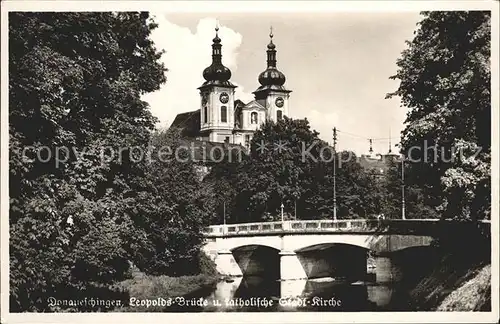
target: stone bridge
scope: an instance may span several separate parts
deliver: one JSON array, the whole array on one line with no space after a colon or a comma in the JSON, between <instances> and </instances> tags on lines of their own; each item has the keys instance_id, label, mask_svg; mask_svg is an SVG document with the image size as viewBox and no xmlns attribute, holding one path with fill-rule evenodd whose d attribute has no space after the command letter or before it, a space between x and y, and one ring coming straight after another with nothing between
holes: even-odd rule
<instances>
[{"instance_id":1,"label":"stone bridge","mask_svg":"<svg viewBox=\"0 0 500 324\"><path fill-rule=\"evenodd\" d=\"M308 220L220 225L209 226L205 234L206 242L204 250L215 262L220 273L231 276L266 276L281 280L299 280L326 277L343 278L354 281L364 280L370 272L375 276L377 282L386 282L399 281L405 272L412 271L423 266L422 261L432 257L432 250L430 246L434 236L445 227L453 228L454 223L437 220L420 219L404 220L376 220L354 219L352 220Z\"/></svg>"}]
</instances>

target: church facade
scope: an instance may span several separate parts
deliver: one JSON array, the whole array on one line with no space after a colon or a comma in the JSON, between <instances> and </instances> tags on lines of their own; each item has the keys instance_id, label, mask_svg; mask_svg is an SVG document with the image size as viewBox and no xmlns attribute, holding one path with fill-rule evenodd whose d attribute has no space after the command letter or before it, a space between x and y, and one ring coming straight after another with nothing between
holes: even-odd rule
<instances>
[{"instance_id":1,"label":"church facade","mask_svg":"<svg viewBox=\"0 0 500 324\"><path fill-rule=\"evenodd\" d=\"M253 93L255 99L246 103L235 97L236 86L231 82L231 71L223 65L221 50L222 46L217 27L212 46L212 64L203 71L204 83L198 88L200 96L200 109L177 115L171 126L181 128L183 136L205 142L224 143L243 146L248 148L254 134L267 119L276 121L288 115L289 107L290 90L286 89L284 85L286 80L285 75L276 68L276 47L273 41L273 34L270 32L270 42L267 46L267 68L257 77L260 85Z\"/></svg>"}]
</instances>

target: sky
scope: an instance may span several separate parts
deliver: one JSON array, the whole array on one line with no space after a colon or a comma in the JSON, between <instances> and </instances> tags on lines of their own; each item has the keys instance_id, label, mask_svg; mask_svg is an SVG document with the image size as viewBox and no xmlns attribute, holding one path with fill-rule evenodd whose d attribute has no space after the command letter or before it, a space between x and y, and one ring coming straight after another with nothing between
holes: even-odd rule
<instances>
[{"instance_id":1,"label":"sky","mask_svg":"<svg viewBox=\"0 0 500 324\"><path fill-rule=\"evenodd\" d=\"M337 149L342 150L351 150L358 154L369 154L369 138L373 139L373 152L384 154L388 152L391 136L392 152L396 152L407 109L400 106L399 98L385 99L386 94L397 89L399 82L388 78L397 72L396 61L407 46L404 40L411 40L420 18L419 12L335 12L312 14L287 13L283 14L259 13L224 13L220 15L196 13L152 13L159 27L150 35L159 50L165 50L162 60L168 69L166 73L167 81L159 91L145 95L144 99L150 104L152 112L160 121L157 127L169 127L177 114L198 109L200 104L198 88L204 82L202 70L211 64L211 46L217 21L220 27L219 35L222 40L222 61L232 72L231 81L238 86L235 97L245 102L253 100L253 92L259 86L258 76L266 67L266 51L269 40L269 30L272 25L277 54L277 68L287 76L285 86L292 91L289 103L289 116L293 118L307 118L312 128L320 133L320 138L332 144L333 127L337 128Z\"/></svg>"}]
</instances>

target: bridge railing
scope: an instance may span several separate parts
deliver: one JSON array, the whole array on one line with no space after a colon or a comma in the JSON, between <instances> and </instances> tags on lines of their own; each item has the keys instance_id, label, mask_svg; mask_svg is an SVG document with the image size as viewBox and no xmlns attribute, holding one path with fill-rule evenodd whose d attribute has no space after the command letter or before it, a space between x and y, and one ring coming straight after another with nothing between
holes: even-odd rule
<instances>
[{"instance_id":1,"label":"bridge railing","mask_svg":"<svg viewBox=\"0 0 500 324\"><path fill-rule=\"evenodd\" d=\"M209 226L205 234L208 235L232 235L258 233L288 232L319 231L326 231L361 230L369 228L371 224L375 226L380 223L375 220L369 220L363 219L357 220L351 219L353 220L312 220L282 221L269 222L253 223L218 225Z\"/></svg>"},{"instance_id":2,"label":"bridge railing","mask_svg":"<svg viewBox=\"0 0 500 324\"><path fill-rule=\"evenodd\" d=\"M298 220L267 222L235 224L217 225L209 226L204 234L208 236L242 235L253 234L261 234L287 232L386 232L388 231L408 234L429 233L438 228L439 223L439 219L411 219L407 220L397 219L382 220L366 219L348 219L346 220ZM482 222L487 226L489 222Z\"/></svg>"}]
</instances>

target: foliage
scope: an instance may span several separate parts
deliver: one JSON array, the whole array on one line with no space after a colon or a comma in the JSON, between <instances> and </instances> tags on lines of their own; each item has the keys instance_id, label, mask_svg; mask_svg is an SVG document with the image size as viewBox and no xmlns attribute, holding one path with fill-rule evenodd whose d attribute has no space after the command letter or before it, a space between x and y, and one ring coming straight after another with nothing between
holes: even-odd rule
<instances>
[{"instance_id":1,"label":"foliage","mask_svg":"<svg viewBox=\"0 0 500 324\"><path fill-rule=\"evenodd\" d=\"M48 13L22 13L9 14L9 56L10 215L10 311L58 311L47 303L47 298L82 300L86 297L112 299L111 285L125 278L132 262L148 273L165 272L179 274L182 266L194 264L193 271L197 269L200 229L204 224L200 210L204 210L202 193L196 195L198 183L192 175L192 165L148 164L147 158L140 158L139 153L146 150L152 142L165 140L159 135L152 139L151 134L156 121L140 95L156 90L165 82L164 67L159 60L161 55L148 36L156 25L146 12ZM77 310L98 310L81 307ZM115 291L116 298L122 295Z\"/></svg>"},{"instance_id":2,"label":"foliage","mask_svg":"<svg viewBox=\"0 0 500 324\"><path fill-rule=\"evenodd\" d=\"M161 297L166 301L171 298L192 294L206 287L210 287L214 285L218 278L218 274L213 270L215 269L212 261L202 254L201 258L203 263L207 265L206 269L208 272L201 271L198 275L173 277L164 275L156 276L148 275L140 271L136 268L133 268L132 277L117 284L118 288L126 293L128 296L137 298L137 300L155 300ZM121 312L165 312L174 308L176 304L169 306L156 305L142 306L128 306L128 298L122 303L123 307L114 309L114 311ZM184 311L188 307L183 307Z\"/></svg>"},{"instance_id":3,"label":"foliage","mask_svg":"<svg viewBox=\"0 0 500 324\"><path fill-rule=\"evenodd\" d=\"M224 221L224 215L234 214L237 194L237 175L239 171L240 162L246 157L245 153L240 150L241 154L231 150L229 150L224 153L222 161L218 163L213 163L210 168L209 172L203 180L203 190L212 194L211 206L212 206L214 214L212 220L212 224L222 224Z\"/></svg>"},{"instance_id":4,"label":"foliage","mask_svg":"<svg viewBox=\"0 0 500 324\"><path fill-rule=\"evenodd\" d=\"M402 178L402 163L399 161L390 161L383 181L379 187L382 193L382 212L386 218L401 218L402 212L402 187L403 183ZM427 204L421 188L414 185L408 184L406 180L404 184L405 212L405 219L420 219L424 218L433 219L440 218L436 211L436 210ZM404 164L406 175L409 171L409 165L406 161Z\"/></svg>"},{"instance_id":5,"label":"foliage","mask_svg":"<svg viewBox=\"0 0 500 324\"><path fill-rule=\"evenodd\" d=\"M391 78L400 80L399 88L387 97L400 96L403 105L409 109L405 123L406 127L402 134L402 151L405 156L412 159L407 175L408 184L416 186L421 192L427 205L439 210L443 217L468 219L489 218L490 198L491 107L490 102L490 13L479 11L422 12L423 18L413 40L407 43L408 47L397 62L399 69Z\"/></svg>"},{"instance_id":6,"label":"foliage","mask_svg":"<svg viewBox=\"0 0 500 324\"><path fill-rule=\"evenodd\" d=\"M286 117L277 122L267 120L253 136L249 154L239 163L226 162L215 166L207 180L212 182L213 186L220 189L220 195L226 201L226 214L229 222L246 222L269 221L281 219L281 204L283 204L284 219L314 219L333 218L333 157L336 156L337 182L337 218L350 218L367 217L371 214L379 212L375 190L373 190L374 178L360 166L354 153L346 151L334 155L333 148L318 138L318 132L311 130L308 120L296 120Z\"/></svg>"},{"instance_id":7,"label":"foliage","mask_svg":"<svg viewBox=\"0 0 500 324\"><path fill-rule=\"evenodd\" d=\"M181 144L179 132L173 130L153 134L151 145L151 155L153 159L148 163L143 181L145 190L138 195L137 204L132 212L135 216L133 220L136 227L141 229L143 234L134 244L141 245L141 250L136 254L134 261L139 268L150 274L181 275L189 275L198 273L199 251L203 243L202 231L210 222L213 212L212 193L203 188L192 161L183 161L189 157L187 151L179 150L178 158L160 155L162 148L169 147L174 153Z\"/></svg>"},{"instance_id":8,"label":"foliage","mask_svg":"<svg viewBox=\"0 0 500 324\"><path fill-rule=\"evenodd\" d=\"M484 281L477 282L473 279L479 271L491 263L491 237L489 231L485 231L490 226L478 226L478 223L469 221L454 221L442 220L442 226L438 227L432 243L438 259L433 271L426 275L421 280L410 292L410 296L416 309L424 311L435 310L450 302L454 303L456 294L461 292L460 287L464 285L471 286L473 291L477 288L483 291L474 299L477 307L491 308L491 304L487 302L489 292L482 289L490 290L490 287L483 285ZM470 291L471 295L476 292ZM476 307L471 307L470 310Z\"/></svg>"}]
</instances>

